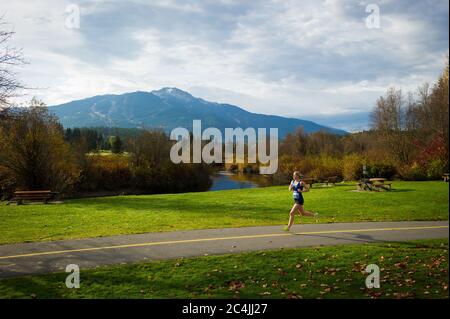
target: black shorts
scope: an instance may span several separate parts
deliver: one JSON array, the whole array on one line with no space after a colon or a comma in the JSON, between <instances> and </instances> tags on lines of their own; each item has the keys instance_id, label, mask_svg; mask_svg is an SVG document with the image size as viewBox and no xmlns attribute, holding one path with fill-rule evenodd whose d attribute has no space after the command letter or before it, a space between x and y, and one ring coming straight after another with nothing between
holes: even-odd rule
<instances>
[{"instance_id":1,"label":"black shorts","mask_svg":"<svg viewBox=\"0 0 450 319\"><path fill-rule=\"evenodd\" d=\"M294 199L294 203L296 203L300 205L304 205L304 199L302 198L297 198L299 199Z\"/></svg>"}]
</instances>

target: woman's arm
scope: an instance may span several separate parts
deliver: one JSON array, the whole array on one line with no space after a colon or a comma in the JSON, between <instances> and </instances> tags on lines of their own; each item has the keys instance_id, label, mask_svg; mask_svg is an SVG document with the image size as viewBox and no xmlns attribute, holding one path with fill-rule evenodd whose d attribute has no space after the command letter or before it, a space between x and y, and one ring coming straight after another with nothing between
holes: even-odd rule
<instances>
[{"instance_id":1,"label":"woman's arm","mask_svg":"<svg viewBox=\"0 0 450 319\"><path fill-rule=\"evenodd\" d=\"M292 180L289 186L289 191L292 191L293 183L293 182Z\"/></svg>"},{"instance_id":2,"label":"woman's arm","mask_svg":"<svg viewBox=\"0 0 450 319\"><path fill-rule=\"evenodd\" d=\"M309 189L306 184L302 181L301 182L301 186L303 186L304 187L302 191L301 190L302 194L304 192L308 192L309 190Z\"/></svg>"}]
</instances>

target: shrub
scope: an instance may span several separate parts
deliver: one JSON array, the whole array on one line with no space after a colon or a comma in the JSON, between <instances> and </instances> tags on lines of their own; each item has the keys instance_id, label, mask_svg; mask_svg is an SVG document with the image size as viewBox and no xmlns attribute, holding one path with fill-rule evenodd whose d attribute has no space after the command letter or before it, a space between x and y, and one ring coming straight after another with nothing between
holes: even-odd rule
<instances>
[{"instance_id":1,"label":"shrub","mask_svg":"<svg viewBox=\"0 0 450 319\"><path fill-rule=\"evenodd\" d=\"M349 155L344 156L343 160L342 161L342 173L344 180L349 181L362 179L362 171L363 167L364 159L363 157L357 154L354 153Z\"/></svg>"},{"instance_id":2,"label":"shrub","mask_svg":"<svg viewBox=\"0 0 450 319\"><path fill-rule=\"evenodd\" d=\"M299 171L307 177L310 177L319 180L332 176L336 176L342 179L342 160L338 158L329 156L307 156L300 158L296 158L284 155L280 159L279 163L278 178L284 180L286 176L292 176L293 171Z\"/></svg>"},{"instance_id":3,"label":"shrub","mask_svg":"<svg viewBox=\"0 0 450 319\"><path fill-rule=\"evenodd\" d=\"M154 167L137 167L134 171L134 177L133 186L138 189L143 190L147 193L153 193L164 192L168 190L168 185L171 181L171 176L163 176L163 172L159 169L155 169Z\"/></svg>"},{"instance_id":4,"label":"shrub","mask_svg":"<svg viewBox=\"0 0 450 319\"><path fill-rule=\"evenodd\" d=\"M375 178L378 177L389 179L391 179L396 175L397 171L394 165L390 164L382 163L377 163L373 164L368 165L368 171L369 177Z\"/></svg>"},{"instance_id":5,"label":"shrub","mask_svg":"<svg viewBox=\"0 0 450 319\"><path fill-rule=\"evenodd\" d=\"M132 185L132 172L130 167L128 158L125 156L111 154L106 156L96 155L87 156L87 164L82 173L82 180L79 186L80 190L115 190L127 188Z\"/></svg>"},{"instance_id":6,"label":"shrub","mask_svg":"<svg viewBox=\"0 0 450 319\"><path fill-rule=\"evenodd\" d=\"M287 175L291 176L292 174L296 169L296 165L294 157L290 155L281 155L279 158L278 172L276 173L280 173L282 175Z\"/></svg>"},{"instance_id":7,"label":"shrub","mask_svg":"<svg viewBox=\"0 0 450 319\"><path fill-rule=\"evenodd\" d=\"M292 179L292 173L287 172L283 171L278 171L277 173L273 174L270 178L272 185L285 185L289 184Z\"/></svg>"},{"instance_id":8,"label":"shrub","mask_svg":"<svg viewBox=\"0 0 450 319\"><path fill-rule=\"evenodd\" d=\"M6 200L10 199L13 195L14 191L16 187L16 181L13 174L9 170L4 167L0 166L0 200Z\"/></svg>"},{"instance_id":9,"label":"shrub","mask_svg":"<svg viewBox=\"0 0 450 319\"><path fill-rule=\"evenodd\" d=\"M0 124L0 164L8 176L8 180L13 179L16 187L21 189L32 190L49 189L55 191L62 192L66 191L78 181L80 171L77 166L69 145L64 140L63 131L55 116L50 113L41 103L33 99L28 108L17 108L7 116L1 119Z\"/></svg>"},{"instance_id":10,"label":"shrub","mask_svg":"<svg viewBox=\"0 0 450 319\"><path fill-rule=\"evenodd\" d=\"M421 167L415 163L414 164L410 166L406 165L399 168L399 172L401 177L403 180L416 181L422 181L427 180L427 176L426 172L423 167Z\"/></svg>"},{"instance_id":11,"label":"shrub","mask_svg":"<svg viewBox=\"0 0 450 319\"><path fill-rule=\"evenodd\" d=\"M443 174L447 172L448 168L446 163L439 159L438 159L431 161L428 165L426 175L427 173L427 178L431 180L436 180L441 179Z\"/></svg>"},{"instance_id":12,"label":"shrub","mask_svg":"<svg viewBox=\"0 0 450 319\"><path fill-rule=\"evenodd\" d=\"M322 180L328 178L326 177L335 176L342 178L342 160L333 157L327 156L315 157L317 158L306 159L305 162L310 162L304 166L310 168L303 170L304 174L317 180Z\"/></svg>"},{"instance_id":13,"label":"shrub","mask_svg":"<svg viewBox=\"0 0 450 319\"><path fill-rule=\"evenodd\" d=\"M204 165L200 164L180 164L176 165L172 163L167 162L161 166L145 167L137 167L134 172L135 176L134 183L134 187L138 189L143 190L147 193L173 193L197 191L206 191L211 185L210 173L208 168Z\"/></svg>"}]
</instances>

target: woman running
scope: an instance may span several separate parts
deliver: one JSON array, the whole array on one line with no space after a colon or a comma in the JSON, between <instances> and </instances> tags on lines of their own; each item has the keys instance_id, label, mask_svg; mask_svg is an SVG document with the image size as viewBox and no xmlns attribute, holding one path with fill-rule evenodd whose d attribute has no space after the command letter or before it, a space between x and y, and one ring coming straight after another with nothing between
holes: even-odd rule
<instances>
[{"instance_id":1,"label":"woman running","mask_svg":"<svg viewBox=\"0 0 450 319\"><path fill-rule=\"evenodd\" d=\"M293 174L293 179L289 186L289 191L293 191L294 204L290 212L290 216L288 225L283 230L289 231L294 222L294 217L297 212L300 216L306 216L315 217L317 223L318 219L318 213L314 213L307 211L303 208L304 200L302 193L310 191L305 184L303 180L303 176L296 170Z\"/></svg>"}]
</instances>

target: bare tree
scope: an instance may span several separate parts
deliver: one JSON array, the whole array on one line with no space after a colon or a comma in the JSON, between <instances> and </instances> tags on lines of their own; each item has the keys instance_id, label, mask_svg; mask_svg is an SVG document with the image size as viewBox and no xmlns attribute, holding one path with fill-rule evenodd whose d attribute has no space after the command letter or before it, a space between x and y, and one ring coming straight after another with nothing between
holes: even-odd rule
<instances>
[{"instance_id":1,"label":"bare tree","mask_svg":"<svg viewBox=\"0 0 450 319\"><path fill-rule=\"evenodd\" d=\"M416 128L418 133L418 138L423 145L429 145L437 139L441 140L442 147L445 149L442 155L443 158L448 158L449 132L449 100L448 96L449 92L448 76L449 72L448 62L437 82L431 87L427 84L426 84L418 88L418 94L419 98L414 113L417 124Z\"/></svg>"},{"instance_id":2,"label":"bare tree","mask_svg":"<svg viewBox=\"0 0 450 319\"><path fill-rule=\"evenodd\" d=\"M406 102L401 90L390 88L385 97L380 97L374 110L371 115L372 127L379 135L387 151L392 154L395 159L404 164L410 163L412 155L414 150L414 146L411 142L411 138L409 128L415 124L412 124L414 103L410 97Z\"/></svg>"},{"instance_id":3,"label":"bare tree","mask_svg":"<svg viewBox=\"0 0 450 319\"><path fill-rule=\"evenodd\" d=\"M0 108L4 107L9 105L9 99L14 96L17 90L25 88L23 84L17 79L13 68L17 66L25 63L23 57L22 50L13 47L9 47L8 43L15 33L12 31L5 30L5 22L3 22L3 17L0 17Z\"/></svg>"},{"instance_id":4,"label":"bare tree","mask_svg":"<svg viewBox=\"0 0 450 319\"><path fill-rule=\"evenodd\" d=\"M439 79L432 89L428 103L423 109L423 113L422 114L424 125L434 133L444 138L447 155L448 155L449 135L449 65L447 61L447 64Z\"/></svg>"},{"instance_id":5,"label":"bare tree","mask_svg":"<svg viewBox=\"0 0 450 319\"><path fill-rule=\"evenodd\" d=\"M129 147L132 151L133 155L132 158L134 167L143 167L147 168L152 167L157 167L170 160L169 156L171 143L168 138L162 130L145 130L138 136L128 141Z\"/></svg>"}]
</instances>

